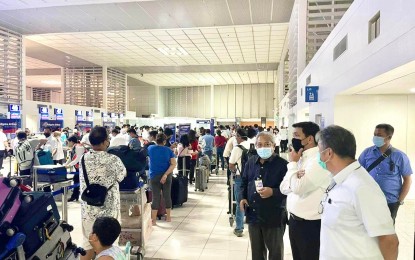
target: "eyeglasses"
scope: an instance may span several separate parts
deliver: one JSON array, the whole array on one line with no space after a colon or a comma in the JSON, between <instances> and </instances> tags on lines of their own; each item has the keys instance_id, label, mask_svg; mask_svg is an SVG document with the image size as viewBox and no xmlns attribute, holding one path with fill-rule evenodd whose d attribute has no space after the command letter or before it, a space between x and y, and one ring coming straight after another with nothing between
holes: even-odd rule
<instances>
[{"instance_id":1,"label":"eyeglasses","mask_svg":"<svg viewBox=\"0 0 415 260\"><path fill-rule=\"evenodd\" d=\"M272 147L274 145L270 142L266 142L266 143L261 144L263 143L258 143L256 144L256 148L268 147Z\"/></svg>"},{"instance_id":2,"label":"eyeglasses","mask_svg":"<svg viewBox=\"0 0 415 260\"><path fill-rule=\"evenodd\" d=\"M324 204L327 200L329 195L329 193L336 185L335 181L333 184L329 185L329 186L326 190L321 201L320 202L319 208L318 209L318 213L321 214L323 213L324 209ZM329 202L330 204L330 200L329 198Z\"/></svg>"}]
</instances>

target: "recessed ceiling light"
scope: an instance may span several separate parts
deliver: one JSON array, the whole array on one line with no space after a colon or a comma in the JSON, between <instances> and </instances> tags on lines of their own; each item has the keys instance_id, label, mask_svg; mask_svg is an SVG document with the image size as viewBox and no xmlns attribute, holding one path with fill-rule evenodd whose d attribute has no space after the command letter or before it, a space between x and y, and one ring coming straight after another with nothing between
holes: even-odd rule
<instances>
[{"instance_id":1,"label":"recessed ceiling light","mask_svg":"<svg viewBox=\"0 0 415 260\"><path fill-rule=\"evenodd\" d=\"M413 93L415 93L415 88L411 88L410 91Z\"/></svg>"},{"instance_id":2,"label":"recessed ceiling light","mask_svg":"<svg viewBox=\"0 0 415 260\"><path fill-rule=\"evenodd\" d=\"M56 80L42 80L41 83L49 85L61 85L61 82Z\"/></svg>"},{"instance_id":3,"label":"recessed ceiling light","mask_svg":"<svg viewBox=\"0 0 415 260\"><path fill-rule=\"evenodd\" d=\"M158 48L158 50L162 53L167 56L185 56L189 54L183 49L184 48L178 47L176 48Z\"/></svg>"}]
</instances>

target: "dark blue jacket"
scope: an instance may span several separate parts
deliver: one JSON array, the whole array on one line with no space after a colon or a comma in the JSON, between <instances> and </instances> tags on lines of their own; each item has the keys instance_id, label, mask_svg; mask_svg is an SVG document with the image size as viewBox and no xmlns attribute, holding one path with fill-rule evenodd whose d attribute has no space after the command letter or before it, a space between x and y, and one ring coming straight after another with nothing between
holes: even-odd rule
<instances>
[{"instance_id":1,"label":"dark blue jacket","mask_svg":"<svg viewBox=\"0 0 415 260\"><path fill-rule=\"evenodd\" d=\"M241 194L240 193L242 199L247 199L249 205L245 212L248 224L255 224L266 227L279 227L285 225L287 220L286 203L286 195L281 193L279 187L287 171L287 161L276 155L274 155L261 164L260 157L256 155L251 157L245 165L244 172L242 177ZM263 183L263 187L269 187L273 189L273 195L266 199L262 199L256 191L255 182L259 177Z\"/></svg>"}]
</instances>

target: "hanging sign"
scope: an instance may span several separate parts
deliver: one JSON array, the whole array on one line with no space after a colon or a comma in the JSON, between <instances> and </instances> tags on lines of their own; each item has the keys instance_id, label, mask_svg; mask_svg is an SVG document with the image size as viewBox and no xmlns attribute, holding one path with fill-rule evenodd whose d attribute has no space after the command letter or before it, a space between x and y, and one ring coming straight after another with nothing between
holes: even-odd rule
<instances>
[{"instance_id":1,"label":"hanging sign","mask_svg":"<svg viewBox=\"0 0 415 260\"><path fill-rule=\"evenodd\" d=\"M83 111L79 110L75 110L76 121L84 121L84 118Z\"/></svg>"},{"instance_id":2,"label":"hanging sign","mask_svg":"<svg viewBox=\"0 0 415 260\"><path fill-rule=\"evenodd\" d=\"M61 108L55 108L54 111L55 117L56 115L56 120L61 120L65 119L63 117L63 109Z\"/></svg>"},{"instance_id":3,"label":"hanging sign","mask_svg":"<svg viewBox=\"0 0 415 260\"><path fill-rule=\"evenodd\" d=\"M19 105L9 104L8 108L10 115L10 119L21 119L21 106Z\"/></svg>"},{"instance_id":4,"label":"hanging sign","mask_svg":"<svg viewBox=\"0 0 415 260\"><path fill-rule=\"evenodd\" d=\"M41 120L48 120L49 118L49 112L47 107L39 107L39 112Z\"/></svg>"},{"instance_id":5,"label":"hanging sign","mask_svg":"<svg viewBox=\"0 0 415 260\"><path fill-rule=\"evenodd\" d=\"M318 91L319 87L317 86L306 86L305 89L306 89L305 102L318 102Z\"/></svg>"}]
</instances>

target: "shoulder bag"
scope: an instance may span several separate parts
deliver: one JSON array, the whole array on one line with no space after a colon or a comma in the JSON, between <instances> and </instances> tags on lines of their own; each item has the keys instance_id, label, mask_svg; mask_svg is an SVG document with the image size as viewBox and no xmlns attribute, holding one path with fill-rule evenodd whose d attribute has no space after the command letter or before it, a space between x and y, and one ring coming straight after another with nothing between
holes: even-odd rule
<instances>
[{"instance_id":1,"label":"shoulder bag","mask_svg":"<svg viewBox=\"0 0 415 260\"><path fill-rule=\"evenodd\" d=\"M82 156L81 161L82 166L83 170L83 174L86 185L86 189L82 192L81 199L91 206L95 206L100 207L104 205L108 191L109 190L114 186L112 185L107 189L106 187L99 184L90 184L89 181L86 169L84 160L84 156Z\"/></svg>"}]
</instances>

